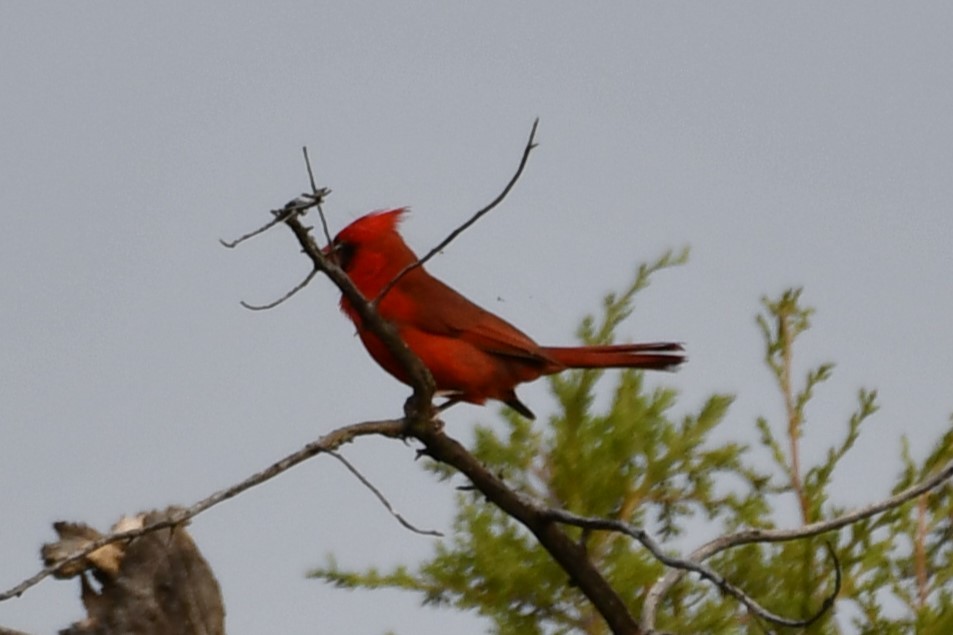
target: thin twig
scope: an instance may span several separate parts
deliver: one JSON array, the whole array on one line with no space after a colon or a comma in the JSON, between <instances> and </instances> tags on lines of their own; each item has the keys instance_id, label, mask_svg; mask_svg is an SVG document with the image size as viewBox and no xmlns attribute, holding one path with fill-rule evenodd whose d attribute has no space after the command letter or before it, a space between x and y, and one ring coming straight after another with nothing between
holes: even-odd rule
<instances>
[{"instance_id":1,"label":"thin twig","mask_svg":"<svg viewBox=\"0 0 953 635\"><path fill-rule=\"evenodd\" d=\"M62 567L80 560L97 549L111 543L135 538L165 528L177 526L205 511L249 489L269 480L317 454L332 451L359 436L376 435L398 438L404 435L405 425L404 420L384 420L353 424L336 429L257 473L234 485L216 492L187 508L179 510L164 520L132 530L109 534L89 543L81 550L52 564L8 590L0 593L0 602L18 596Z\"/></svg>"},{"instance_id":2,"label":"thin twig","mask_svg":"<svg viewBox=\"0 0 953 635\"><path fill-rule=\"evenodd\" d=\"M220 244L228 248L234 248L243 242L247 240L263 233L272 227L283 222L298 211L287 207L279 210L272 210L273 219L264 225L232 241L227 241L223 239L219 239Z\"/></svg>"},{"instance_id":3,"label":"thin twig","mask_svg":"<svg viewBox=\"0 0 953 635\"><path fill-rule=\"evenodd\" d=\"M323 231L327 244L330 244L332 240L329 231L328 225L321 204L322 200L330 193L330 189L326 188L319 189L316 184L310 160L307 145L302 148L311 187L313 194L316 198L316 207L322 226Z\"/></svg>"},{"instance_id":4,"label":"thin twig","mask_svg":"<svg viewBox=\"0 0 953 635\"><path fill-rule=\"evenodd\" d=\"M530 153L536 147L535 138L539 122L539 118L535 118L533 125L519 164L516 171L502 191L486 206L477 212L469 219L453 231L449 235L422 258L404 267L388 284L384 286L370 304L376 306L380 301L397 283L401 278L412 270L422 266L468 228L503 201L515 185L527 164Z\"/></svg>"},{"instance_id":5,"label":"thin twig","mask_svg":"<svg viewBox=\"0 0 953 635\"><path fill-rule=\"evenodd\" d=\"M248 303L243 300L239 303L245 308L254 311L268 310L274 308L289 299L309 284L319 271L318 269L312 269L308 276L285 294L276 300L270 303L262 305L255 305Z\"/></svg>"},{"instance_id":6,"label":"thin twig","mask_svg":"<svg viewBox=\"0 0 953 635\"><path fill-rule=\"evenodd\" d=\"M414 533L438 537L443 537L444 534L435 530L423 530L416 527L407 521L400 513L395 510L385 496L345 458L340 454L330 450L328 453L339 461L366 487L373 493L392 516L403 526Z\"/></svg>"},{"instance_id":7,"label":"thin twig","mask_svg":"<svg viewBox=\"0 0 953 635\"><path fill-rule=\"evenodd\" d=\"M220 239L220 243L227 247L232 248L244 241L260 234L277 224L295 219L306 213L309 208L317 207L327 235L327 227L321 206L322 200L331 192L329 188L317 188L311 174L312 193L305 193L300 197L289 202L282 208L278 210L272 210L273 220L261 227L231 242ZM254 305L243 300L239 302L244 308L255 311L269 310L276 307L289 299L308 285L318 272L319 268L314 268L303 280L282 296L275 301L262 305ZM305 157L307 162L307 151L305 147ZM310 162L308 168L310 176Z\"/></svg>"},{"instance_id":8,"label":"thin twig","mask_svg":"<svg viewBox=\"0 0 953 635\"><path fill-rule=\"evenodd\" d=\"M860 508L827 521L818 521L795 529L777 530L767 530L755 529L741 531L715 539L703 545L691 553L686 560L699 563L724 550L745 544L783 542L820 535L838 529L897 507L924 493L934 489L953 476L953 461L949 461L944 467L931 477L891 497ZM649 629L653 627L658 604L668 592L684 575L683 570L674 570L669 572L651 588L643 603L642 622L644 628Z\"/></svg>"},{"instance_id":9,"label":"thin twig","mask_svg":"<svg viewBox=\"0 0 953 635\"><path fill-rule=\"evenodd\" d=\"M280 209L272 210L273 219L264 225L232 241L227 241L219 238L219 243L228 248L233 248L246 241L265 232L272 227L286 221L294 216L302 214L312 207L317 207L319 211L324 198L332 191L328 188L316 188L312 177L312 192L303 194L297 199L292 200ZM321 216L323 223L324 219L322 211Z\"/></svg>"}]
</instances>

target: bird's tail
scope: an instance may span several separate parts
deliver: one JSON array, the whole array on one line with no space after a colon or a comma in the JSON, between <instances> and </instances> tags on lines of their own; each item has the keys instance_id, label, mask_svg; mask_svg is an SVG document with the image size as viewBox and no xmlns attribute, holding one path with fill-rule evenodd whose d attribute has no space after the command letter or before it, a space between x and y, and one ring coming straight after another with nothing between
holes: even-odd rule
<instances>
[{"instance_id":1,"label":"bird's tail","mask_svg":"<svg viewBox=\"0 0 953 635\"><path fill-rule=\"evenodd\" d=\"M568 368L588 369L599 368L630 368L673 371L685 361L684 348L680 343L668 342L647 343L570 347L543 347L542 350L545 354Z\"/></svg>"}]
</instances>

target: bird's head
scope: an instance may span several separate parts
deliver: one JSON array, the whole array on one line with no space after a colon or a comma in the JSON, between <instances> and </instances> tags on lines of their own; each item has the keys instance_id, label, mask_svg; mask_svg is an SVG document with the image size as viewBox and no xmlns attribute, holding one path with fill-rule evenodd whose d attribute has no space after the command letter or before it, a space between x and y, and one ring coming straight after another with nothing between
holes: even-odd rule
<instances>
[{"instance_id":1,"label":"bird's head","mask_svg":"<svg viewBox=\"0 0 953 635\"><path fill-rule=\"evenodd\" d=\"M337 263L348 275L361 292L368 298L376 296L383 287L393 279L407 266L417 262L417 257L404 241L397 229L399 222L407 211L406 207L373 212L356 220L340 231L323 253Z\"/></svg>"},{"instance_id":2,"label":"bird's head","mask_svg":"<svg viewBox=\"0 0 953 635\"><path fill-rule=\"evenodd\" d=\"M331 258L346 272L350 272L354 265L357 255L375 253L394 256L401 251L395 247L406 247L396 228L408 210L406 207L372 212L359 218L341 230L327 247L322 250L323 254Z\"/></svg>"}]
</instances>

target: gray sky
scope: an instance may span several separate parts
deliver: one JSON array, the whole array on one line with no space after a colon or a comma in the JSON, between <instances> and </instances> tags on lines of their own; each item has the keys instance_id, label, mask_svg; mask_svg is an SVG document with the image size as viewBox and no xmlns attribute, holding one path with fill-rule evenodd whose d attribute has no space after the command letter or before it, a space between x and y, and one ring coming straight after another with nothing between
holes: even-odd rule
<instances>
[{"instance_id":1,"label":"gray sky","mask_svg":"<svg viewBox=\"0 0 953 635\"><path fill-rule=\"evenodd\" d=\"M814 461L842 434L860 386L879 388L883 407L839 475L835 503L848 506L881 498L899 469L899 438L906 433L918 459L941 433L951 410L953 184L953 6L946 2L638 3L480 2L229 3L30 3L0 3L0 209L0 431L0 586L7 588L38 569L38 549L56 519L84 520L104 528L122 513L198 500L344 423L398 415L408 390L375 367L336 308L337 295L324 279L276 310L253 314L237 304L276 299L309 270L289 233L281 227L233 252L217 245L268 220L267 212L307 188L299 147L309 145L320 182L334 189L326 209L335 230L369 209L410 205L407 240L422 252L494 196L510 176L534 117L540 116L539 146L512 196L432 263L431 271L547 344L569 343L578 321L607 292L628 282L637 263L690 243L692 263L658 277L622 330L627 339L682 339L692 359L681 373L652 380L682 390L679 412L696 409L713 390L739 394L724 435L755 443L754 416L780 414L753 319L761 297L799 284L818 313L797 357L798 368L836 360L838 369L812 406L804 452ZM414 595L346 593L302 577L332 551L343 565L413 563L430 552L432 541L406 532L333 460L317 459L196 519L192 531L223 585L230 632L480 633L486 625L474 617L420 608ZM381 440L364 440L346 451L412 523L448 530L453 491L422 472L410 447ZM0 604L0 624L43 634L81 615L76 585L49 580L20 599ZM449 430L466 439L474 421L493 421L495 410L465 406L447 414ZM543 385L521 388L522 398L541 415L552 407Z\"/></svg>"}]
</instances>

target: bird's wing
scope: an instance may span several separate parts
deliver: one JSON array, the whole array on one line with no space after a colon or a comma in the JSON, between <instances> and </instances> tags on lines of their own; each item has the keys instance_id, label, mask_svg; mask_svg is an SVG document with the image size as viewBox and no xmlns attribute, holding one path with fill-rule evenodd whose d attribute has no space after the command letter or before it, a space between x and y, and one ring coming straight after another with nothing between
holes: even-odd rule
<instances>
[{"instance_id":1,"label":"bird's wing","mask_svg":"<svg viewBox=\"0 0 953 635\"><path fill-rule=\"evenodd\" d=\"M456 337L472 344L487 353L523 359L534 363L547 364L556 362L540 350L538 344L527 335L501 318L480 307L424 271L420 271L422 276L408 275L392 290L398 294L393 305L405 307L404 314L394 320L399 325L402 320L418 329L437 335ZM399 296L405 294L416 302L401 302Z\"/></svg>"}]
</instances>

